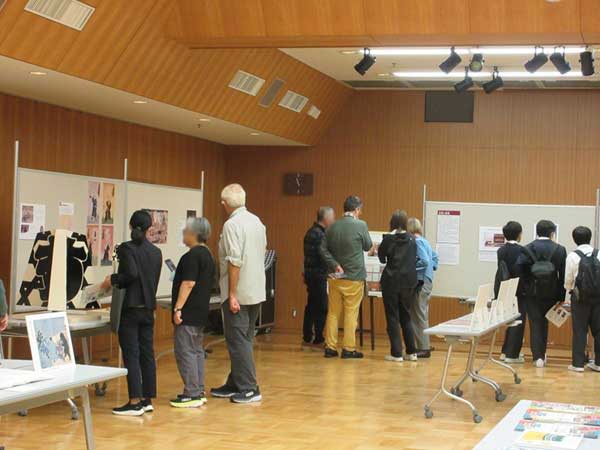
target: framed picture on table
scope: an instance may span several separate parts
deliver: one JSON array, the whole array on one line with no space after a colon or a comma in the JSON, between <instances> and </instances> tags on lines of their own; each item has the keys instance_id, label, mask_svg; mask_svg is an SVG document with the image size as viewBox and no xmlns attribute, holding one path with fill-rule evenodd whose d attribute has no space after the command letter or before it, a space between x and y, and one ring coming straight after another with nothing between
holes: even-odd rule
<instances>
[{"instance_id":1,"label":"framed picture on table","mask_svg":"<svg viewBox=\"0 0 600 450\"><path fill-rule=\"evenodd\" d=\"M75 357L68 322L67 316L65 312L54 312L56 313L33 314L26 316L27 328L34 370L40 372L61 368L69 368L75 366Z\"/></svg>"}]
</instances>

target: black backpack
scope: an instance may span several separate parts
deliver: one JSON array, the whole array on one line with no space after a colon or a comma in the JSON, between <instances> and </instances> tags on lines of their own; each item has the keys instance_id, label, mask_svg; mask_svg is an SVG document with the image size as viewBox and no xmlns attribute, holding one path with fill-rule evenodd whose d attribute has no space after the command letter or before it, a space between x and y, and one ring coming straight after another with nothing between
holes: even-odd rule
<instances>
[{"instance_id":1,"label":"black backpack","mask_svg":"<svg viewBox=\"0 0 600 450\"><path fill-rule=\"evenodd\" d=\"M587 256L579 250L576 250L575 253L580 256L580 260L577 277L575 283L577 290L577 299L580 301L591 302L593 303L600 302L600 262L598 259L598 249L594 249L591 256Z\"/></svg>"},{"instance_id":2,"label":"black backpack","mask_svg":"<svg viewBox=\"0 0 600 450\"><path fill-rule=\"evenodd\" d=\"M558 249L560 245L556 245L547 259L543 258L539 258L527 247L523 247L533 262L530 270L533 281L533 293L537 300L558 300L557 298L553 298L557 295L557 289L558 279L557 270L552 260L555 253Z\"/></svg>"}]
</instances>

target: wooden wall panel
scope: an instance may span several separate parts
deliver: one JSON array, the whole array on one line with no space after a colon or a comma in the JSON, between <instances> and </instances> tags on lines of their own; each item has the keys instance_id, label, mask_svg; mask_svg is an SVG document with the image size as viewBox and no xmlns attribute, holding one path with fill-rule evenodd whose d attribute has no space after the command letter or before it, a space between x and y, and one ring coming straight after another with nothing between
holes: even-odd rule
<instances>
[{"instance_id":1,"label":"wooden wall panel","mask_svg":"<svg viewBox=\"0 0 600 450\"><path fill-rule=\"evenodd\" d=\"M12 239L13 153L15 139L20 140L20 163L22 167L101 177L119 178L123 177L123 159L128 158L130 180L185 187L200 188L201 171L205 170L204 215L212 222L215 232L209 243L214 250L222 220L222 214L219 195L224 183L225 163L224 147L220 144L71 110L16 97L0 94L0 166L3 170L3 175L0 179L0 262L0 276L10 289L10 248ZM169 337L171 329L168 314L159 315L157 337ZM96 336L93 347L97 350L108 347L108 338Z\"/></svg>"},{"instance_id":2,"label":"wooden wall panel","mask_svg":"<svg viewBox=\"0 0 600 450\"><path fill-rule=\"evenodd\" d=\"M279 255L277 323L279 327L300 329L306 293L300 277L302 269L302 236L314 219L317 206L330 204L340 213L343 200L348 194L357 194L365 200L365 218L372 230L384 230L393 209L404 208L412 215L422 216L422 186L427 183L430 200L559 204L595 204L595 190L600 184L596 169L600 164L600 139L594 121L600 111L600 91L501 91L492 95L476 94L474 124L444 124L424 123L424 92L358 92L319 146L311 148L286 150L279 148L232 149L227 158L227 182L239 181L247 188L249 207L263 219L268 229L269 247L277 250ZM311 197L289 197L282 194L283 173L296 171L315 173L315 194ZM435 299L432 321L446 320L462 310L453 299ZM562 331L553 338L558 345L568 345L568 331ZM385 332L382 311L377 311L377 329ZM295 319L291 314L295 308L299 314Z\"/></svg>"},{"instance_id":3,"label":"wooden wall panel","mask_svg":"<svg viewBox=\"0 0 600 450\"><path fill-rule=\"evenodd\" d=\"M593 43L600 42L600 9L597 0L580 0L582 22L581 26L583 39L585 43Z\"/></svg>"}]
</instances>

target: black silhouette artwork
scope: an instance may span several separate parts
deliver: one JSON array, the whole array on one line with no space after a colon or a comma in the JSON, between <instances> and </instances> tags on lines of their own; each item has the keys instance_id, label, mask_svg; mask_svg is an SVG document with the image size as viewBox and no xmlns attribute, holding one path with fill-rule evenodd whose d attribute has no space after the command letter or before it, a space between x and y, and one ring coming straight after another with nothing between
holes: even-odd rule
<instances>
[{"instance_id":1,"label":"black silhouette artwork","mask_svg":"<svg viewBox=\"0 0 600 450\"><path fill-rule=\"evenodd\" d=\"M20 287L18 305L49 307L49 302L55 305L66 303L67 309L84 308L100 308L96 301L86 305L82 303L82 289L89 284L85 277L85 271L91 264L91 253L88 248L86 236L75 232L50 230L38 233L34 242L23 279ZM65 292L64 286L57 286L62 289L51 289L52 283L66 283L66 298L51 299L52 292ZM62 252L60 248L54 249L58 245L66 246L66 251ZM64 255L64 261L62 256L57 259L56 255Z\"/></svg>"}]
</instances>

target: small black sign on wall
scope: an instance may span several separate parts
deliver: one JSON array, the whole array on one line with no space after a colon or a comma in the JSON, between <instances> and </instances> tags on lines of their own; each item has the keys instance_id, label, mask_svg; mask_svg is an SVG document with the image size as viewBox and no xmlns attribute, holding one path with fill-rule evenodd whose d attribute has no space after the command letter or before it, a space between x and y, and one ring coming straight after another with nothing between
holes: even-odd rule
<instances>
[{"instance_id":1,"label":"small black sign on wall","mask_svg":"<svg viewBox=\"0 0 600 450\"><path fill-rule=\"evenodd\" d=\"M313 194L313 185L314 177L312 173L288 173L284 175L284 195L305 196L309 196Z\"/></svg>"}]
</instances>

